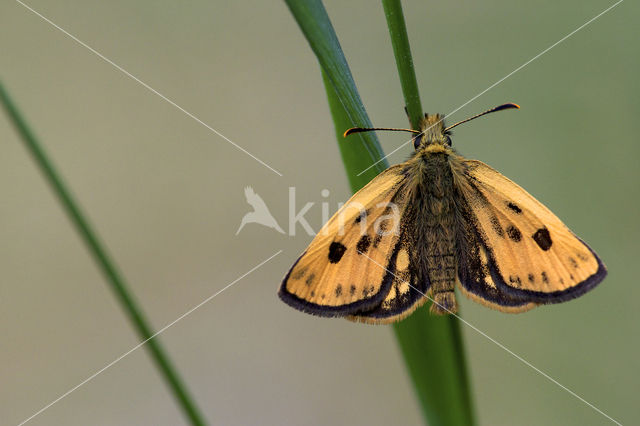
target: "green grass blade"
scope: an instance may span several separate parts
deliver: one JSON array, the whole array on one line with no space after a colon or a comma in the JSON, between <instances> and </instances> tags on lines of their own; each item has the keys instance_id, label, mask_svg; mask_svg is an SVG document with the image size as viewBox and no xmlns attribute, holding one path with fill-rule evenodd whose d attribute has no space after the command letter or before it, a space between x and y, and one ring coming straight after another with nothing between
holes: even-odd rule
<instances>
[{"instance_id":1,"label":"green grass blade","mask_svg":"<svg viewBox=\"0 0 640 426\"><path fill-rule=\"evenodd\" d=\"M427 308L423 306L407 319L394 325L395 332L424 413L429 425L458 426L475 424L474 416L466 370L462 338L457 320L452 317L438 317L430 315Z\"/></svg>"},{"instance_id":2,"label":"green grass blade","mask_svg":"<svg viewBox=\"0 0 640 426\"><path fill-rule=\"evenodd\" d=\"M127 315L140 338L147 343L145 345L157 367L163 376L177 401L192 425L202 425L206 424L203 417L157 338L151 338L154 334L151 326L131 294L123 277L113 262L79 207L33 133L0 82L0 100L19 135L57 197L90 252Z\"/></svg>"},{"instance_id":3,"label":"green grass blade","mask_svg":"<svg viewBox=\"0 0 640 426\"><path fill-rule=\"evenodd\" d=\"M361 99L332 25L321 1L317 0L285 0L293 15L310 45L336 94L336 99L342 106L344 131L351 127L372 127L371 123L365 110ZM388 167L387 161L381 161L373 167L369 167L384 156L375 133L369 132L353 135L347 141L340 135L338 141L350 184L354 191L363 186L380 172ZM368 168L366 172L359 174Z\"/></svg>"},{"instance_id":4,"label":"green grass blade","mask_svg":"<svg viewBox=\"0 0 640 426\"><path fill-rule=\"evenodd\" d=\"M363 141L357 137L365 133L357 133L352 135L347 138L343 136L345 130L353 126L351 121L345 110L343 105L336 93L331 82L328 77L326 72L322 71L322 75L327 93L328 101L334 124L337 140L342 158L352 191L355 192L361 188L380 172L388 167L386 160L383 160L365 173L360 176L356 175L373 164L363 150Z\"/></svg>"},{"instance_id":5,"label":"green grass blade","mask_svg":"<svg viewBox=\"0 0 640 426\"><path fill-rule=\"evenodd\" d=\"M397 66L406 106L412 128L419 131L420 120L423 116L416 76L409 44L408 36L401 4L399 0L383 0L382 2L387 22Z\"/></svg>"},{"instance_id":6,"label":"green grass blade","mask_svg":"<svg viewBox=\"0 0 640 426\"><path fill-rule=\"evenodd\" d=\"M403 352L426 417L431 425L470 425L475 423L471 394L459 321L452 316L440 317L430 316L424 306L406 320L394 325L397 337ZM418 130L419 121L422 117L422 110L404 16L400 0L382 0L407 109L413 127ZM416 339L419 334L423 339Z\"/></svg>"},{"instance_id":7,"label":"green grass blade","mask_svg":"<svg viewBox=\"0 0 640 426\"><path fill-rule=\"evenodd\" d=\"M431 317L426 310L422 309L404 321L393 326L425 416L430 425L473 425L474 421L459 326L453 317ZM387 165L386 161L382 161L368 173L357 175L371 164L365 144L356 139L347 141L342 137L343 131L354 125L370 126L352 77L334 31L320 1L286 1L316 55L320 63L342 158L353 191L358 190ZM418 120L422 115L402 11L389 3L388 8L394 15L394 28L391 34L399 34L404 40L394 40L394 47L404 59L398 63L407 105L412 120ZM378 156L375 160L383 158L378 146Z\"/></svg>"}]
</instances>

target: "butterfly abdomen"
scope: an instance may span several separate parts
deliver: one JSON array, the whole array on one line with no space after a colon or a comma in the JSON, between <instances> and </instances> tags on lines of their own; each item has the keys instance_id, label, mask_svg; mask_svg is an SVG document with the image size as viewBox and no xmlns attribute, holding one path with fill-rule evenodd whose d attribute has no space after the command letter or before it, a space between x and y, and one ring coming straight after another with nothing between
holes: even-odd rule
<instances>
[{"instance_id":1,"label":"butterfly abdomen","mask_svg":"<svg viewBox=\"0 0 640 426\"><path fill-rule=\"evenodd\" d=\"M416 224L415 260L419 267L422 282L428 282L428 293L433 300L431 311L440 314L456 312L457 308L454 291L457 271L455 229L455 208L453 196L453 179L447 153L439 152L437 153L424 153L414 165L419 169L412 193L412 201L409 208L416 218L412 223Z\"/></svg>"}]
</instances>

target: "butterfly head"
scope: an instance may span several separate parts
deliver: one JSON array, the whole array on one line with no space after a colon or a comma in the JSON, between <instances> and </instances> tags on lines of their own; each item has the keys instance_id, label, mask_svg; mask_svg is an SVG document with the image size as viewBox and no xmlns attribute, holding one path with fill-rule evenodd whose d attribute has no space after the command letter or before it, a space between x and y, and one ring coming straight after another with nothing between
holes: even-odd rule
<instances>
[{"instance_id":1,"label":"butterfly head","mask_svg":"<svg viewBox=\"0 0 640 426\"><path fill-rule=\"evenodd\" d=\"M424 149L430 146L450 147L451 143L450 132L446 130L444 123L444 115L440 114L426 114L420 125L421 132L413 138L414 147L416 151Z\"/></svg>"}]
</instances>

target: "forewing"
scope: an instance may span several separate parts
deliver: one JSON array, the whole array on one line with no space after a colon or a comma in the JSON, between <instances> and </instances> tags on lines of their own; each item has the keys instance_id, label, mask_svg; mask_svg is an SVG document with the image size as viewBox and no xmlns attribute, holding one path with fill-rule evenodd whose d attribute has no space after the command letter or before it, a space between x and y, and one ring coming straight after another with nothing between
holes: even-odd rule
<instances>
[{"instance_id":1,"label":"forewing","mask_svg":"<svg viewBox=\"0 0 640 426\"><path fill-rule=\"evenodd\" d=\"M606 269L595 253L566 227L551 211L516 184L485 164L475 160L465 160L463 171L456 175L457 187L471 212L469 222L476 230L477 236L482 242L488 258L488 270L497 289L513 297L540 303L554 303L577 297L597 285L606 276Z\"/></svg>"},{"instance_id":2,"label":"forewing","mask_svg":"<svg viewBox=\"0 0 640 426\"><path fill-rule=\"evenodd\" d=\"M406 178L401 164L384 171L358 192L330 219L318 233L302 256L298 259L284 279L279 292L281 299L296 309L322 316L344 316L380 304L387 295L391 287L393 276L387 269L399 238L399 221L405 202L405 193L402 189Z\"/></svg>"}]
</instances>

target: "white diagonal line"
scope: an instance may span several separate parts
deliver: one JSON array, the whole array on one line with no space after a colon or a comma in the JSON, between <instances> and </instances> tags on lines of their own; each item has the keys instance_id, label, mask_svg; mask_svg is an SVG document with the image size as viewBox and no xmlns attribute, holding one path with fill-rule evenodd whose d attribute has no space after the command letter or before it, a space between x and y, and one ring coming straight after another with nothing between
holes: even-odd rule
<instances>
[{"instance_id":1,"label":"white diagonal line","mask_svg":"<svg viewBox=\"0 0 640 426\"><path fill-rule=\"evenodd\" d=\"M19 0L15 1L24 7L69 37L73 40L93 53L117 69L121 72L141 85L173 106L188 116L220 137L264 166L280 176L284 176L279 171L270 166L242 147L196 116L179 105L169 98L165 96L152 87L111 60L52 21L28 5Z\"/></svg>"},{"instance_id":2,"label":"white diagonal line","mask_svg":"<svg viewBox=\"0 0 640 426\"><path fill-rule=\"evenodd\" d=\"M149 341L165 331L226 290L271 260L283 251L280 250L257 265L218 291L190 309L146 339L141 342L111 362L88 377L84 380L67 391L32 415L21 422L18 426L22 426L61 400L105 371L142 346Z\"/></svg>"},{"instance_id":3,"label":"white diagonal line","mask_svg":"<svg viewBox=\"0 0 640 426\"><path fill-rule=\"evenodd\" d=\"M625 0L619 0L571 32L524 63L485 89L474 96L464 103L444 116L449 116L455 113L502 82L552 49L605 14L624 1ZM361 175L405 146L414 139L410 139L402 144L400 146L359 173L357 176ZM438 123L434 123L430 128L436 125Z\"/></svg>"},{"instance_id":4,"label":"white diagonal line","mask_svg":"<svg viewBox=\"0 0 640 426\"><path fill-rule=\"evenodd\" d=\"M469 327L498 346L499 347L517 359L538 373L564 390L590 407L614 423L621 426L623 425L592 404L538 368L522 357L512 351L504 345L488 335L455 313L451 311L442 305L436 302L430 297L409 283L407 282L408 285L430 301L449 313ZM394 273L384 266L377 262L361 251L358 251L358 253L365 256L371 261L385 270L396 278L399 278Z\"/></svg>"}]
</instances>

